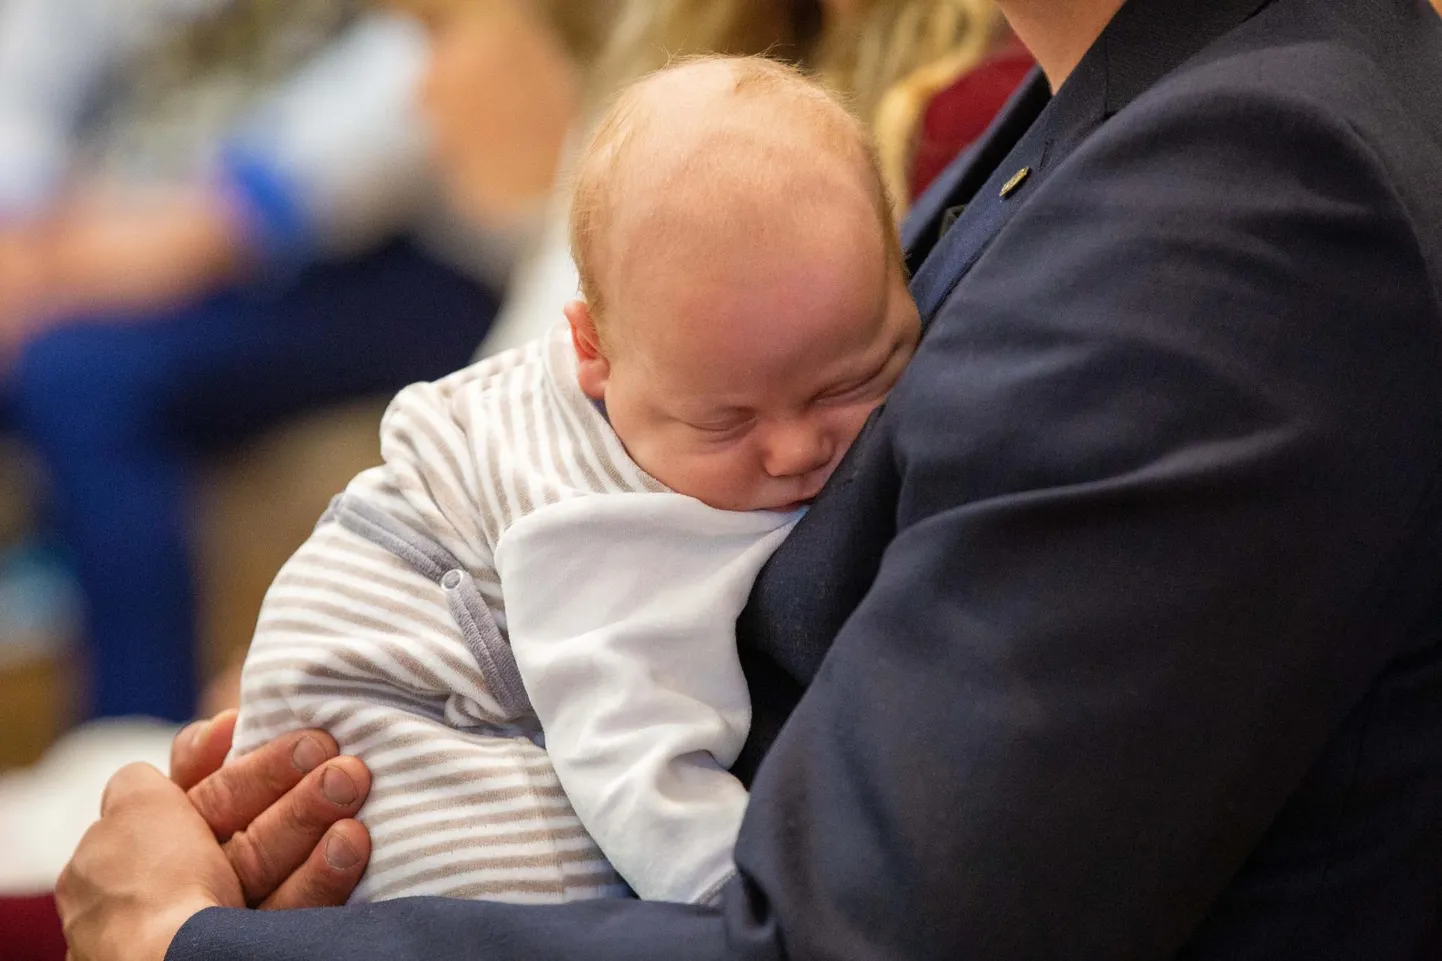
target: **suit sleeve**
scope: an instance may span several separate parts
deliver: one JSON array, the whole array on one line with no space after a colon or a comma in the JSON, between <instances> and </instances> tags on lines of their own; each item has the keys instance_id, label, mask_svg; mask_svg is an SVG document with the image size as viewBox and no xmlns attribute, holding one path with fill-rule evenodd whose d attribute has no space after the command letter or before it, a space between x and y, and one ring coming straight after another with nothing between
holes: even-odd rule
<instances>
[{"instance_id":1,"label":"suit sleeve","mask_svg":"<svg viewBox=\"0 0 1442 961\"><path fill-rule=\"evenodd\" d=\"M717 911L619 903L523 912L492 904L395 903L370 914L319 911L277 917L214 909L195 916L176 937L170 959L351 959L382 943L391 958L521 959L998 959L1173 956L1389 659L1425 592L1400 575L1432 536L1439 455L1438 311L1412 231L1380 161L1351 129L1304 102L1211 90L1142 101L1098 131L1037 188L944 306L882 418L901 479L897 532L874 581L758 771L735 855L740 872Z\"/></svg>"}]
</instances>

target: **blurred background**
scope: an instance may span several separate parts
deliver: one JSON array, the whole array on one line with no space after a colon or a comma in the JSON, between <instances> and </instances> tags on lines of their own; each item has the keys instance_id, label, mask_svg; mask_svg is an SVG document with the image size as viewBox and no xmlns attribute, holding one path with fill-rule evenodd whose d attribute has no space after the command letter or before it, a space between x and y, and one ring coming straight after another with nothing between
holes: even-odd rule
<instances>
[{"instance_id":1,"label":"blurred background","mask_svg":"<svg viewBox=\"0 0 1442 961\"><path fill-rule=\"evenodd\" d=\"M1033 64L986 0L0 0L0 941L14 958L61 958L48 888L93 814L104 779L131 759L163 764L178 724L234 702L237 670L269 580L353 474L377 461L377 424L388 398L408 382L435 378L547 330L578 287L565 240L567 159L616 88L681 53L763 54L799 63L842 92L876 135L898 217L957 154L978 138Z\"/></svg>"}]
</instances>

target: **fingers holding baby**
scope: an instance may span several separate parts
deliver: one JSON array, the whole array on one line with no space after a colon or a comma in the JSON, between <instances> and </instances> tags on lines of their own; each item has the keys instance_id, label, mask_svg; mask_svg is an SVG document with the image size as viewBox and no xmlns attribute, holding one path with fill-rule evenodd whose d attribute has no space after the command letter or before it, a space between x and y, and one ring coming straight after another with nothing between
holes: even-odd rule
<instances>
[{"instance_id":1,"label":"fingers holding baby","mask_svg":"<svg viewBox=\"0 0 1442 961\"><path fill-rule=\"evenodd\" d=\"M323 731L298 731L281 737L221 768L230 746L237 715L230 710L209 721L198 722L179 733L172 749L172 775L220 843L250 905L268 908L321 906L343 903L363 871L370 843L364 828L353 819L369 792L370 774L355 757L339 757L335 740Z\"/></svg>"}]
</instances>

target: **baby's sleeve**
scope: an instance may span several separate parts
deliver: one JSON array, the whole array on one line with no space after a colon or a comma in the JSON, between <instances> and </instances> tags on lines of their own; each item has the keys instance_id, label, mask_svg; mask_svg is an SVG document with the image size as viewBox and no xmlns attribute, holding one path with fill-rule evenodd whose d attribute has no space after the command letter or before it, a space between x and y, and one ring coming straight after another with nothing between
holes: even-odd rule
<instances>
[{"instance_id":1,"label":"baby's sleeve","mask_svg":"<svg viewBox=\"0 0 1442 961\"><path fill-rule=\"evenodd\" d=\"M544 751L534 740L534 723L480 665L447 597L448 590L472 588L462 571L445 584L397 552L335 520L327 518L279 573L266 598L243 674L236 752L244 753L291 729L314 727L330 731L343 752L360 757L372 772L374 786L359 816L372 835L371 863L353 901L430 894L544 903L625 891L574 815Z\"/></svg>"},{"instance_id":2,"label":"baby's sleeve","mask_svg":"<svg viewBox=\"0 0 1442 961\"><path fill-rule=\"evenodd\" d=\"M734 626L758 571L789 531L794 515L721 512L676 493L634 493L575 498L537 511L510 528L497 547L496 560L505 592L511 645L561 783L583 823L627 882L645 899L708 904L734 872L733 847L749 795L729 771L750 729L749 696L737 653Z\"/></svg>"}]
</instances>

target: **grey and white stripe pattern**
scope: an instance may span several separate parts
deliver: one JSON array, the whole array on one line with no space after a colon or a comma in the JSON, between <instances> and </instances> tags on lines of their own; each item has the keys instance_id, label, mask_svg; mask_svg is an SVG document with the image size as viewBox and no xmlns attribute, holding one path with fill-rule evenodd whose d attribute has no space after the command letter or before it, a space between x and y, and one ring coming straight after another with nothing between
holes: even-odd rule
<instances>
[{"instance_id":1,"label":"grey and white stripe pattern","mask_svg":"<svg viewBox=\"0 0 1442 961\"><path fill-rule=\"evenodd\" d=\"M542 746L535 719L480 668L438 579L396 550L328 516L277 577L265 600L244 674L236 750L242 754L291 729L321 726L372 769L375 784L360 817L373 837L373 856L356 901L425 894L544 903L627 892L573 812ZM382 424L383 465L358 476L343 498L393 526L422 534L463 571L485 604L481 614L505 632L504 604L492 557L502 534L521 517L568 498L600 493L665 491L630 460L608 425L576 385L573 354L563 328L542 341L479 363L437 382L412 386L396 397Z\"/></svg>"}]
</instances>

